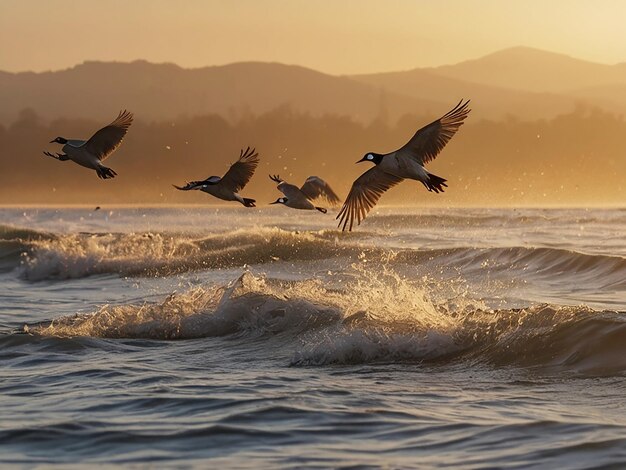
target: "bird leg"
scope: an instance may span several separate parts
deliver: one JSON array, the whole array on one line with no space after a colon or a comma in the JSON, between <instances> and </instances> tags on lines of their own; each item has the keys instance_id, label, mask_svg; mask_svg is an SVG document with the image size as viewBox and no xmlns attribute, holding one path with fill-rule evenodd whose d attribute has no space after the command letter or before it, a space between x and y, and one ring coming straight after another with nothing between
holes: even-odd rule
<instances>
[{"instance_id":1,"label":"bird leg","mask_svg":"<svg viewBox=\"0 0 626 470\"><path fill-rule=\"evenodd\" d=\"M96 170L98 177L102 179L114 178L117 174L115 171L109 168L105 167L100 167L96 169Z\"/></svg>"}]
</instances>

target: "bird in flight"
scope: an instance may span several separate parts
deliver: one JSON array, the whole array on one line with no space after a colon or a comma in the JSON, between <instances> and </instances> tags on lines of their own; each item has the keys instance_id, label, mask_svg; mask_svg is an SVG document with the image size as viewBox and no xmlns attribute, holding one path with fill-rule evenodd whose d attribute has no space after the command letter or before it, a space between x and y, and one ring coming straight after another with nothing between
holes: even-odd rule
<instances>
[{"instance_id":1,"label":"bird in flight","mask_svg":"<svg viewBox=\"0 0 626 470\"><path fill-rule=\"evenodd\" d=\"M71 160L78 164L87 168L94 169L99 177L103 179L112 178L118 174L110 168L104 166L102 162L114 152L119 146L133 121L133 114L125 110L120 112L118 116L113 122L99 130L88 141L57 137L49 143L55 143L62 144L62 153L53 154L44 150L44 154L60 161Z\"/></svg>"},{"instance_id":2,"label":"bird in flight","mask_svg":"<svg viewBox=\"0 0 626 470\"><path fill-rule=\"evenodd\" d=\"M248 147L245 151L242 149L238 160L230 166L229 170L225 173L223 177L215 176L211 176L204 180L188 182L184 187L173 185L176 189L185 191L192 190L200 190L217 198L227 201L238 201L246 207L255 207L255 199L244 198L237 193L244 188L254 174L259 162L258 154L255 150Z\"/></svg>"},{"instance_id":3,"label":"bird in flight","mask_svg":"<svg viewBox=\"0 0 626 470\"><path fill-rule=\"evenodd\" d=\"M299 188L295 185L287 183L277 175L270 175L270 179L278 184L277 189L283 193L285 197L278 198L273 204L282 204L290 208L306 210L317 210L323 213L327 213L327 209L315 206L312 201L319 198L324 198L330 205L337 205L340 201L337 195L325 181L316 176L309 176L303 185Z\"/></svg>"},{"instance_id":4,"label":"bird in flight","mask_svg":"<svg viewBox=\"0 0 626 470\"><path fill-rule=\"evenodd\" d=\"M427 171L423 166L433 160L455 134L463 123L471 110L468 106L469 100L465 101L461 100L454 108L440 118L418 130L410 140L401 148L391 153L381 154L370 152L357 162L370 162L376 164L355 180L349 193L337 217L342 231L352 230L355 220L358 226L367 214L376 204L384 192L406 179L411 179L419 181L430 191L437 193L442 192L447 185L446 180Z\"/></svg>"}]
</instances>

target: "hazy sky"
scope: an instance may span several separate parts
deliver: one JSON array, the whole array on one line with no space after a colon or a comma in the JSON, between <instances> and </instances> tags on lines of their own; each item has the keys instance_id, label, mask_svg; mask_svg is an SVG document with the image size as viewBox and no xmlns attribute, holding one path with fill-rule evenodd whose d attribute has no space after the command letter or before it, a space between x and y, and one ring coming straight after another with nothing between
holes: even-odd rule
<instances>
[{"instance_id":1,"label":"hazy sky","mask_svg":"<svg viewBox=\"0 0 626 470\"><path fill-rule=\"evenodd\" d=\"M249 60L272 61L303 65L325 72L338 74L397 70L452 63L516 45L524 45L568 54L580 58L607 63L626 62L626 44L624 29L626 1L616 0L385 0L222 0L0 0L0 70L14 71L63 69L86 60L124 60L145 59L155 62L173 62L188 68Z\"/></svg>"}]
</instances>

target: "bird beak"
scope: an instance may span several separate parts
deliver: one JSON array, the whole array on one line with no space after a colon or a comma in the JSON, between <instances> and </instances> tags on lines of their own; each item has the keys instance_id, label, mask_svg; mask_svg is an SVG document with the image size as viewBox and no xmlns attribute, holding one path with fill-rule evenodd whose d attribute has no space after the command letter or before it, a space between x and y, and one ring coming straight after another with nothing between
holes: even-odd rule
<instances>
[{"instance_id":1,"label":"bird beak","mask_svg":"<svg viewBox=\"0 0 626 470\"><path fill-rule=\"evenodd\" d=\"M50 141L50 143L55 143L56 141L57 140L54 140Z\"/></svg>"},{"instance_id":2,"label":"bird beak","mask_svg":"<svg viewBox=\"0 0 626 470\"><path fill-rule=\"evenodd\" d=\"M361 162L365 161L365 157L363 157L363 158L356 162L355 163L357 164Z\"/></svg>"},{"instance_id":3,"label":"bird beak","mask_svg":"<svg viewBox=\"0 0 626 470\"><path fill-rule=\"evenodd\" d=\"M271 202L268 204L278 204L278 201L273 201L275 202Z\"/></svg>"}]
</instances>

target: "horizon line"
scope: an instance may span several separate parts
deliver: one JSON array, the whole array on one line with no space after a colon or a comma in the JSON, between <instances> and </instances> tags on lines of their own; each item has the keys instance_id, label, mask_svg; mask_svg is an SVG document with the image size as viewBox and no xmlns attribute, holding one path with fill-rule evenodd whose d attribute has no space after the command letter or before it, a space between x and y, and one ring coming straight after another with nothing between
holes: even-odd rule
<instances>
[{"instance_id":1,"label":"horizon line","mask_svg":"<svg viewBox=\"0 0 626 470\"><path fill-rule=\"evenodd\" d=\"M27 70L15 71L0 69L0 73L17 75L22 74L39 74L64 72L89 63L116 64L130 64L141 62L153 65L174 66L184 70L196 70L225 67L241 64L276 64L291 67L297 67L311 70L326 75L338 77L347 77L361 75L372 75L390 73L403 72L420 69L426 70L458 65L487 58L494 55L515 50L525 50L548 54L596 65L611 67L626 63L626 60L613 63L600 62L584 59L568 54L530 46L518 45L503 48L475 57L469 58L453 63L447 63L431 66L423 66L417 65L410 68L389 70L373 72L331 73L320 70L307 65L283 62L272 60L241 60L219 64L211 64L187 67L171 61L158 62L143 58L137 58L130 60L117 60L87 59L69 66L57 69Z\"/></svg>"}]
</instances>

